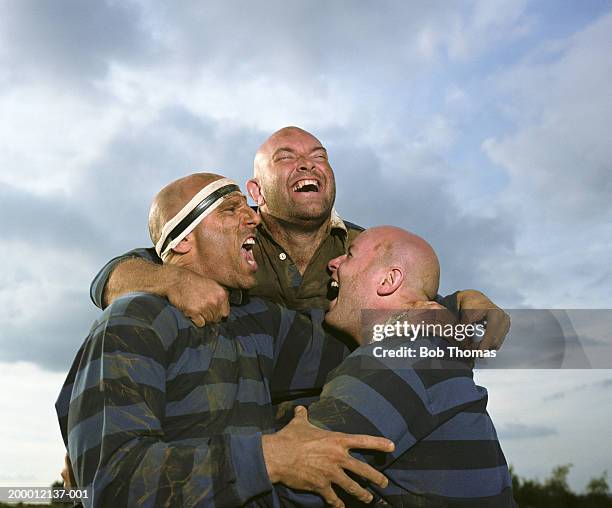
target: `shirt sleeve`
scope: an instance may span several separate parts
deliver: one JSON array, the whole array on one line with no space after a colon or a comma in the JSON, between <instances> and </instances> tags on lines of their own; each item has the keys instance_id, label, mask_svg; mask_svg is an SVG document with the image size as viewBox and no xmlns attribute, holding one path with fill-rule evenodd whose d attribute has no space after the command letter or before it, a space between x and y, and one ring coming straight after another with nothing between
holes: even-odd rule
<instances>
[{"instance_id":1,"label":"shirt sleeve","mask_svg":"<svg viewBox=\"0 0 612 508\"><path fill-rule=\"evenodd\" d=\"M130 251L120 256L114 258L107 262L94 278L90 286L90 297L93 302L98 308L103 309L103 296L105 287L112 271L123 261L130 258L140 258L158 264L162 263L154 248L139 248Z\"/></svg>"},{"instance_id":2,"label":"shirt sleeve","mask_svg":"<svg viewBox=\"0 0 612 508\"><path fill-rule=\"evenodd\" d=\"M166 364L165 344L152 324L157 316L146 319L131 317L124 314L112 315L114 303L109 308L111 315L94 330L82 351L80 364L72 385L67 424L68 448L79 487L88 489L87 506L201 506L232 507L244 504L250 499L270 491L272 487L265 467L260 434L242 435L221 434L210 437L167 441L162 423L166 406L165 386ZM170 330L166 322L164 331ZM115 301L122 303L126 298Z\"/></svg>"},{"instance_id":3,"label":"shirt sleeve","mask_svg":"<svg viewBox=\"0 0 612 508\"><path fill-rule=\"evenodd\" d=\"M437 295L435 301L447 309L455 315L455 316L459 317L459 311L457 303L457 296L459 291L458 291L446 296Z\"/></svg>"}]
</instances>

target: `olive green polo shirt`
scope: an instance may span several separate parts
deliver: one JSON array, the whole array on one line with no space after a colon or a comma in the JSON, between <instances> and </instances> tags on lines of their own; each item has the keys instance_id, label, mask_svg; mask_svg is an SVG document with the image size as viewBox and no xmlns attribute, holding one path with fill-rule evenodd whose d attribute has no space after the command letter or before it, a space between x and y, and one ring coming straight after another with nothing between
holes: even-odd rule
<instances>
[{"instance_id":1,"label":"olive green polo shirt","mask_svg":"<svg viewBox=\"0 0 612 508\"><path fill-rule=\"evenodd\" d=\"M257 286L248 292L252 295L262 297L295 310L304 310L316 308L327 310L329 305L327 294L330 277L327 267L330 260L346 253L349 245L354 239L364 229L351 223L343 221L334 210L332 210L330 231L313 256L302 276L299 271L297 266L283 248L276 242L263 222L258 227L258 239L254 249L255 258L258 264L257 277Z\"/></svg>"}]
</instances>

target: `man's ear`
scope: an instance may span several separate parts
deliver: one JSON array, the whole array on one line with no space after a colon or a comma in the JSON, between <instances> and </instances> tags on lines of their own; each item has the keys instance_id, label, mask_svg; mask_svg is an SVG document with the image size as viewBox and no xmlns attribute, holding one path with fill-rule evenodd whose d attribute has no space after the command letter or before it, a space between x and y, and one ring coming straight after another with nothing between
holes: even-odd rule
<instances>
[{"instance_id":1,"label":"man's ear","mask_svg":"<svg viewBox=\"0 0 612 508\"><path fill-rule=\"evenodd\" d=\"M403 273L401 269L396 267L392 267L387 271L377 287L377 292L378 296L388 296L392 294L399 289L403 281Z\"/></svg>"},{"instance_id":2,"label":"man's ear","mask_svg":"<svg viewBox=\"0 0 612 508\"><path fill-rule=\"evenodd\" d=\"M189 233L186 237L181 240L172 250L179 254L185 254L191 251L194 245L194 233Z\"/></svg>"},{"instance_id":3,"label":"man's ear","mask_svg":"<svg viewBox=\"0 0 612 508\"><path fill-rule=\"evenodd\" d=\"M246 187L249 195L258 206L263 206L265 203L265 199L261 191L261 187L258 179L254 178L246 181Z\"/></svg>"}]
</instances>

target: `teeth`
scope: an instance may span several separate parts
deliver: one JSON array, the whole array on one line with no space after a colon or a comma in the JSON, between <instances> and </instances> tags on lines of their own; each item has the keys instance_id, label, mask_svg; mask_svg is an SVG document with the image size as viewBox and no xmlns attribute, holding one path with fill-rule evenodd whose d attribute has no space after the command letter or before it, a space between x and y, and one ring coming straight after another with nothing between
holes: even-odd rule
<instances>
[{"instance_id":1,"label":"teeth","mask_svg":"<svg viewBox=\"0 0 612 508\"><path fill-rule=\"evenodd\" d=\"M296 191L307 185L314 185L318 190L319 186L319 183L315 180L310 179L306 180L302 180L295 184L293 188L294 191Z\"/></svg>"},{"instance_id":2,"label":"teeth","mask_svg":"<svg viewBox=\"0 0 612 508\"><path fill-rule=\"evenodd\" d=\"M243 245L254 245L255 243L255 239L252 237L246 239Z\"/></svg>"},{"instance_id":3,"label":"teeth","mask_svg":"<svg viewBox=\"0 0 612 508\"><path fill-rule=\"evenodd\" d=\"M331 287L334 287L339 288L339 283L337 281L333 280L331 282Z\"/></svg>"}]
</instances>

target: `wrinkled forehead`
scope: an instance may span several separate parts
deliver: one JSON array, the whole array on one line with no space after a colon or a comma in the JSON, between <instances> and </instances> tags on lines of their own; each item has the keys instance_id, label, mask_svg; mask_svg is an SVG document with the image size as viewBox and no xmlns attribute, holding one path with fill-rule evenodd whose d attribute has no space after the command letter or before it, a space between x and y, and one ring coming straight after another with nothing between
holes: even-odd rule
<instances>
[{"instance_id":1,"label":"wrinkled forehead","mask_svg":"<svg viewBox=\"0 0 612 508\"><path fill-rule=\"evenodd\" d=\"M279 131L271 136L265 144L265 151L268 153L272 153L281 148L290 148L295 149L299 148L312 149L319 147L323 147L322 143L313 135L303 130L295 128L289 128Z\"/></svg>"},{"instance_id":2,"label":"wrinkled forehead","mask_svg":"<svg viewBox=\"0 0 612 508\"><path fill-rule=\"evenodd\" d=\"M223 197L221 202L215 211L223 211L231 207L235 207L247 203L247 199L245 195L239 190L227 194Z\"/></svg>"}]
</instances>

